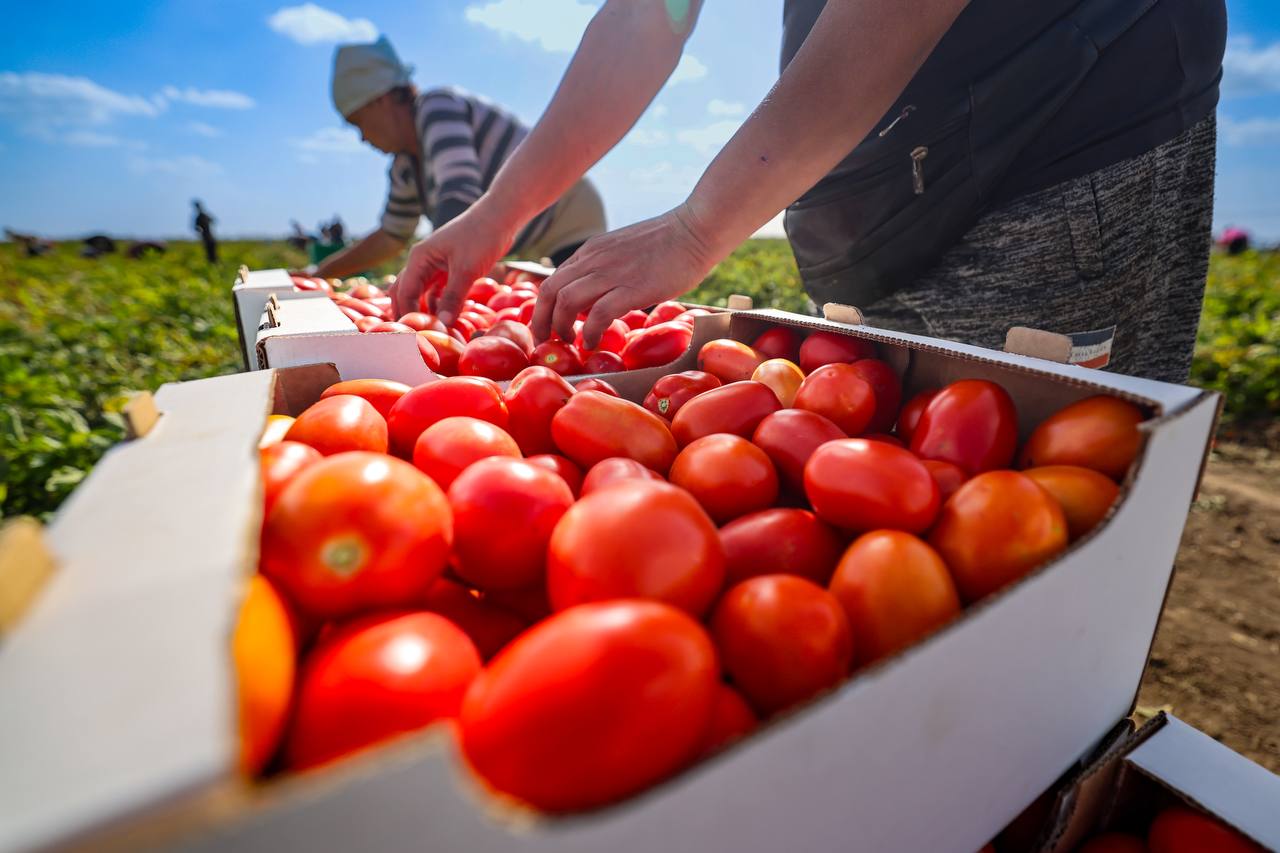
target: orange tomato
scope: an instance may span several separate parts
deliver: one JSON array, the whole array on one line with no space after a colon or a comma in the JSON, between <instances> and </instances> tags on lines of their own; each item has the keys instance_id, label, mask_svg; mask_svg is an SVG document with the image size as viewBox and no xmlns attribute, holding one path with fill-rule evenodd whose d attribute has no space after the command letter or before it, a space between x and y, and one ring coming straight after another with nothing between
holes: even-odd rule
<instances>
[{"instance_id":1,"label":"orange tomato","mask_svg":"<svg viewBox=\"0 0 1280 853\"><path fill-rule=\"evenodd\" d=\"M264 515L269 512L280 492L293 477L311 464L324 458L318 451L308 445L292 441L281 441L260 450L260 466L263 485L263 495Z\"/></svg>"},{"instance_id":2,"label":"orange tomato","mask_svg":"<svg viewBox=\"0 0 1280 853\"><path fill-rule=\"evenodd\" d=\"M410 390L410 386L395 381L376 379L359 379L338 382L323 391L321 400L338 395L349 394L363 398L373 406L384 419L388 416L391 408L402 396Z\"/></svg>"},{"instance_id":3,"label":"orange tomato","mask_svg":"<svg viewBox=\"0 0 1280 853\"><path fill-rule=\"evenodd\" d=\"M456 478L472 464L482 459L495 456L521 458L522 454L514 439L503 429L481 419L468 417L448 417L430 426L419 437L413 450L413 465L430 477L442 489L447 491Z\"/></svg>"},{"instance_id":4,"label":"orange tomato","mask_svg":"<svg viewBox=\"0 0 1280 853\"><path fill-rule=\"evenodd\" d=\"M778 358L762 362L748 378L768 386L773 391L784 408L788 408L793 405L796 395L805 377L798 365L786 359Z\"/></svg>"},{"instance_id":5,"label":"orange tomato","mask_svg":"<svg viewBox=\"0 0 1280 853\"><path fill-rule=\"evenodd\" d=\"M1151 853L1198 853L1211 850L1215 853L1262 853L1263 848L1224 823L1208 815L1184 806L1176 806L1162 811L1153 821L1146 840Z\"/></svg>"},{"instance_id":6,"label":"orange tomato","mask_svg":"<svg viewBox=\"0 0 1280 853\"><path fill-rule=\"evenodd\" d=\"M1060 503L1067 521L1069 538L1074 541L1087 533L1100 523L1118 497L1119 489L1115 481L1092 469L1066 465L1055 465L1028 469L1024 473L1051 494Z\"/></svg>"},{"instance_id":7,"label":"orange tomato","mask_svg":"<svg viewBox=\"0 0 1280 853\"><path fill-rule=\"evenodd\" d=\"M1085 399L1061 409L1037 426L1028 439L1020 458L1021 466L1025 468L1053 465L1074 465L1094 469L1117 481L1122 479L1137 456L1142 441L1138 426L1144 418L1140 409L1133 404L1108 395L1100 395Z\"/></svg>"},{"instance_id":8,"label":"orange tomato","mask_svg":"<svg viewBox=\"0 0 1280 853\"><path fill-rule=\"evenodd\" d=\"M876 399L871 385L850 364L836 363L818 367L804 379L794 398L794 407L817 413L829 419L850 436L856 436L863 432L871 421L876 411Z\"/></svg>"},{"instance_id":9,"label":"orange tomato","mask_svg":"<svg viewBox=\"0 0 1280 853\"><path fill-rule=\"evenodd\" d=\"M247 774L258 775L274 754L285 727L293 691L297 651L289 607L266 577L256 574L250 577L232 640L233 657L236 673L240 742L240 767Z\"/></svg>"},{"instance_id":10,"label":"orange tomato","mask_svg":"<svg viewBox=\"0 0 1280 853\"><path fill-rule=\"evenodd\" d=\"M762 361L760 354L746 344L728 338L712 340L703 345L698 354L697 364L699 370L714 376L724 384L751 379L753 373Z\"/></svg>"},{"instance_id":11,"label":"orange tomato","mask_svg":"<svg viewBox=\"0 0 1280 853\"><path fill-rule=\"evenodd\" d=\"M388 450L388 429L386 421L367 400L353 395L338 395L320 400L302 412L286 432L284 440L295 441L312 446L325 456L347 451L366 451L384 453Z\"/></svg>"},{"instance_id":12,"label":"orange tomato","mask_svg":"<svg viewBox=\"0 0 1280 853\"><path fill-rule=\"evenodd\" d=\"M742 437L730 434L713 434L693 441L680 451L671 467L669 477L672 483L689 491L717 524L722 524L740 516L772 505L778 495L778 477L769 456L761 449Z\"/></svg>"},{"instance_id":13,"label":"orange tomato","mask_svg":"<svg viewBox=\"0 0 1280 853\"><path fill-rule=\"evenodd\" d=\"M287 415L274 414L268 416L267 421L259 441L259 448L263 449L283 440L284 436L293 423L295 419Z\"/></svg>"}]
</instances>

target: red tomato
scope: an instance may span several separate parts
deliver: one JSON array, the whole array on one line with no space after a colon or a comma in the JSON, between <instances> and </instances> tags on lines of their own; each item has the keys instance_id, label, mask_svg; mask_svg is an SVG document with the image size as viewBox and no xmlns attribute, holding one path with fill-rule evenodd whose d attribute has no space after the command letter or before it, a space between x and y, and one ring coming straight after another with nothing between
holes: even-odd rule
<instances>
[{"instance_id":1,"label":"red tomato","mask_svg":"<svg viewBox=\"0 0 1280 853\"><path fill-rule=\"evenodd\" d=\"M336 304L356 311L362 315L374 318L380 321L382 320L383 312L377 307L364 300L348 297L335 299Z\"/></svg>"},{"instance_id":2,"label":"red tomato","mask_svg":"<svg viewBox=\"0 0 1280 853\"><path fill-rule=\"evenodd\" d=\"M893 435L885 433L865 433L859 437L869 440L886 443L899 448L905 448L905 444L900 439Z\"/></svg>"},{"instance_id":3,"label":"red tomato","mask_svg":"<svg viewBox=\"0 0 1280 853\"><path fill-rule=\"evenodd\" d=\"M1017 444L1017 414L1012 400L1004 389L996 383L983 380L960 380L945 387L930 401L912 435L910 448L918 457L953 462L971 474L1010 467Z\"/></svg>"},{"instance_id":4,"label":"red tomato","mask_svg":"<svg viewBox=\"0 0 1280 853\"><path fill-rule=\"evenodd\" d=\"M848 621L838 601L822 587L795 575L777 574L751 578L728 589L716 607L710 623L722 665L737 688L763 717L795 706L840 683L848 674L853 652L853 641Z\"/></svg>"},{"instance_id":5,"label":"red tomato","mask_svg":"<svg viewBox=\"0 0 1280 853\"><path fill-rule=\"evenodd\" d=\"M604 380L592 377L581 381L574 386L577 391L596 391L617 398L621 398L621 396L614 386Z\"/></svg>"},{"instance_id":6,"label":"red tomato","mask_svg":"<svg viewBox=\"0 0 1280 853\"><path fill-rule=\"evenodd\" d=\"M482 277L476 279L468 290L466 298L479 303L486 303L496 295L503 292L510 292L511 288L501 284L489 277Z\"/></svg>"},{"instance_id":7,"label":"red tomato","mask_svg":"<svg viewBox=\"0 0 1280 853\"><path fill-rule=\"evenodd\" d=\"M553 452L556 448L551 435L551 419L565 405L575 390L559 373L540 365L533 365L521 371L511 382L504 394L509 419L507 429L525 455Z\"/></svg>"},{"instance_id":8,"label":"red tomato","mask_svg":"<svg viewBox=\"0 0 1280 853\"><path fill-rule=\"evenodd\" d=\"M353 322L360 333L368 333L383 322L380 318L365 315L355 318Z\"/></svg>"},{"instance_id":9,"label":"red tomato","mask_svg":"<svg viewBox=\"0 0 1280 853\"><path fill-rule=\"evenodd\" d=\"M749 578L770 574L793 574L825 586L829 580L842 551L842 540L833 529L807 510L792 508L772 508L742 516L721 528L720 537L726 558L727 584L732 585Z\"/></svg>"},{"instance_id":10,"label":"red tomato","mask_svg":"<svg viewBox=\"0 0 1280 853\"><path fill-rule=\"evenodd\" d=\"M561 477L545 469L518 459L494 456L472 464L459 474L447 491L454 518L454 567L459 578L482 590L498 589L511 590L532 586L544 581L547 547L553 528L574 501L573 493Z\"/></svg>"},{"instance_id":11,"label":"red tomato","mask_svg":"<svg viewBox=\"0 0 1280 853\"><path fill-rule=\"evenodd\" d=\"M531 357L535 348L532 333L526 325L513 320L499 320L486 332L486 336L505 338L515 344L525 353L526 357Z\"/></svg>"},{"instance_id":12,"label":"red tomato","mask_svg":"<svg viewBox=\"0 0 1280 853\"><path fill-rule=\"evenodd\" d=\"M447 328L435 315L422 312L409 312L400 318L399 322L417 331L433 331L443 333L447 333Z\"/></svg>"},{"instance_id":13,"label":"red tomato","mask_svg":"<svg viewBox=\"0 0 1280 853\"><path fill-rule=\"evenodd\" d=\"M649 313L644 324L644 328L649 328L662 323L670 321L684 313L687 309L682 304L672 301L667 301L657 304Z\"/></svg>"},{"instance_id":14,"label":"red tomato","mask_svg":"<svg viewBox=\"0 0 1280 853\"><path fill-rule=\"evenodd\" d=\"M321 395L321 399L342 395L353 395L364 399L371 404L384 419L388 416L393 405L411 388L407 385L389 380L373 379L358 379L337 382L324 390Z\"/></svg>"},{"instance_id":15,"label":"red tomato","mask_svg":"<svg viewBox=\"0 0 1280 853\"><path fill-rule=\"evenodd\" d=\"M419 729L435 721L456 717L468 688L481 670L480 656L465 632L436 613L414 613L371 616L340 627L321 641L304 662L293 720L286 746L286 763L293 769L311 768L402 733Z\"/></svg>"},{"instance_id":16,"label":"red tomato","mask_svg":"<svg viewBox=\"0 0 1280 853\"><path fill-rule=\"evenodd\" d=\"M724 556L714 524L690 494L670 484L638 480L622 480L579 500L563 517L551 537L547 569L549 597L554 608L559 611L577 604L614 598L649 598L667 603L700 617L719 593L724 577Z\"/></svg>"},{"instance_id":17,"label":"red tomato","mask_svg":"<svg viewBox=\"0 0 1280 853\"><path fill-rule=\"evenodd\" d=\"M654 384L644 401L644 407L670 421L684 404L689 400L705 391L720 387L720 380L710 374L695 369L661 377Z\"/></svg>"},{"instance_id":18,"label":"red tomato","mask_svg":"<svg viewBox=\"0 0 1280 853\"><path fill-rule=\"evenodd\" d=\"M520 307L508 307L497 311L495 318L495 325L505 320L508 321L518 322L522 325L528 325L520 320Z\"/></svg>"},{"instance_id":19,"label":"red tomato","mask_svg":"<svg viewBox=\"0 0 1280 853\"><path fill-rule=\"evenodd\" d=\"M662 481L662 477L635 460L623 457L611 457L594 464L582 480L581 495L585 496L620 480L633 479L656 481Z\"/></svg>"},{"instance_id":20,"label":"red tomato","mask_svg":"<svg viewBox=\"0 0 1280 853\"><path fill-rule=\"evenodd\" d=\"M841 335L829 332L817 331L810 333L801 344L799 351L799 365L807 374L826 364L852 363L862 359L876 358L877 354L874 343L863 339Z\"/></svg>"},{"instance_id":21,"label":"red tomato","mask_svg":"<svg viewBox=\"0 0 1280 853\"><path fill-rule=\"evenodd\" d=\"M367 400L357 396L345 394L323 398L303 411L296 419L285 434L284 439L309 445L325 456L358 449L385 454L388 446L388 423Z\"/></svg>"},{"instance_id":22,"label":"red tomato","mask_svg":"<svg viewBox=\"0 0 1280 853\"><path fill-rule=\"evenodd\" d=\"M519 290L509 289L495 295L488 301L487 306L499 313L512 308L518 308L526 300L530 298L530 292L526 290Z\"/></svg>"},{"instance_id":23,"label":"red tomato","mask_svg":"<svg viewBox=\"0 0 1280 853\"><path fill-rule=\"evenodd\" d=\"M729 384L703 392L681 406L672 421L671 430L680 446L686 446L695 439L715 433L730 433L748 438L765 417L781 408L778 398L768 386L750 380Z\"/></svg>"},{"instance_id":24,"label":"red tomato","mask_svg":"<svg viewBox=\"0 0 1280 853\"><path fill-rule=\"evenodd\" d=\"M668 322L650 326L639 332L634 332L622 352L621 356L627 369L631 370L668 364L676 359L688 349L692 338L692 329L685 324Z\"/></svg>"},{"instance_id":25,"label":"red tomato","mask_svg":"<svg viewBox=\"0 0 1280 853\"><path fill-rule=\"evenodd\" d=\"M855 369L853 365L836 363L820 366L807 376L796 393L793 404L795 408L812 411L829 419L850 436L857 436L865 430L876 413L876 399L872 387Z\"/></svg>"},{"instance_id":26,"label":"red tomato","mask_svg":"<svg viewBox=\"0 0 1280 853\"><path fill-rule=\"evenodd\" d=\"M527 324L531 322L534 311L536 307L537 298L530 298L521 303L519 314L517 318L520 322Z\"/></svg>"},{"instance_id":27,"label":"red tomato","mask_svg":"<svg viewBox=\"0 0 1280 853\"><path fill-rule=\"evenodd\" d=\"M468 417L449 417L437 422L423 431L416 442L412 460L415 467L427 474L443 489L448 490L456 478L472 464L482 459L495 456L522 458L518 445L505 430L486 421Z\"/></svg>"},{"instance_id":28,"label":"red tomato","mask_svg":"<svg viewBox=\"0 0 1280 853\"><path fill-rule=\"evenodd\" d=\"M764 359L784 359L798 364L800 344L800 337L796 330L786 327L778 326L769 329L759 335L752 343L752 348L758 352Z\"/></svg>"},{"instance_id":29,"label":"red tomato","mask_svg":"<svg viewBox=\"0 0 1280 853\"><path fill-rule=\"evenodd\" d=\"M926 407L938 393L938 389L927 389L917 393L908 402L904 404L898 416L895 432L907 446L910 446L914 432Z\"/></svg>"},{"instance_id":30,"label":"red tomato","mask_svg":"<svg viewBox=\"0 0 1280 853\"><path fill-rule=\"evenodd\" d=\"M419 353L428 369L434 373L439 373L441 365L441 360L438 352L432 343L420 333L417 334L416 341Z\"/></svg>"},{"instance_id":31,"label":"red tomato","mask_svg":"<svg viewBox=\"0 0 1280 853\"><path fill-rule=\"evenodd\" d=\"M719 683L715 650L703 628L680 611L655 602L613 601L576 607L554 615L517 638L476 679L466 697L460 717L461 746L469 764L494 788L546 812L567 812L606 805L643 790L685 767L702 747L711 720Z\"/></svg>"},{"instance_id":32,"label":"red tomato","mask_svg":"<svg viewBox=\"0 0 1280 853\"><path fill-rule=\"evenodd\" d=\"M279 585L306 615L322 618L339 618L375 608L408 606L420 597L443 570L452 543L452 516L445 496L435 483L408 464L382 454L355 452L334 455L309 466L284 487L266 518L262 533L261 570Z\"/></svg>"},{"instance_id":33,"label":"red tomato","mask_svg":"<svg viewBox=\"0 0 1280 853\"><path fill-rule=\"evenodd\" d=\"M356 284L350 289L349 294L356 299L367 300L383 297L385 292L375 285L367 282L361 282Z\"/></svg>"},{"instance_id":34,"label":"red tomato","mask_svg":"<svg viewBox=\"0 0 1280 853\"><path fill-rule=\"evenodd\" d=\"M793 405L797 393L805 378L804 374L797 365L785 359L771 359L761 363L752 374L750 378L768 386L772 389L785 409Z\"/></svg>"},{"instance_id":35,"label":"red tomato","mask_svg":"<svg viewBox=\"0 0 1280 853\"><path fill-rule=\"evenodd\" d=\"M1028 439L1021 457L1021 467L1036 467L1050 465L1073 465L1096 470L1118 481L1122 479L1137 456L1141 445L1141 435L1137 426L1145 419L1140 409L1131 403L1107 395L1099 395L1072 404L1060 410L1037 426Z\"/></svg>"},{"instance_id":36,"label":"red tomato","mask_svg":"<svg viewBox=\"0 0 1280 853\"><path fill-rule=\"evenodd\" d=\"M1201 853L1208 850L1217 853L1262 853L1263 848L1219 820L1186 806L1174 806L1161 812L1152 823L1147 836L1147 843L1151 853Z\"/></svg>"},{"instance_id":37,"label":"red tomato","mask_svg":"<svg viewBox=\"0 0 1280 853\"><path fill-rule=\"evenodd\" d=\"M583 481L583 472L577 465L564 456L553 454L537 454L527 458L526 461L532 464L537 465L558 474L566 483L575 497L579 495Z\"/></svg>"},{"instance_id":38,"label":"red tomato","mask_svg":"<svg viewBox=\"0 0 1280 853\"><path fill-rule=\"evenodd\" d=\"M478 327L489 328L496 319L496 311L483 303L471 301L464 302L463 312L474 314L479 318Z\"/></svg>"},{"instance_id":39,"label":"red tomato","mask_svg":"<svg viewBox=\"0 0 1280 853\"><path fill-rule=\"evenodd\" d=\"M459 340L464 346L476 336L477 331L477 327L468 316L464 315L455 316L452 326L452 332L456 333Z\"/></svg>"},{"instance_id":40,"label":"red tomato","mask_svg":"<svg viewBox=\"0 0 1280 853\"><path fill-rule=\"evenodd\" d=\"M590 354L585 360L583 364L584 371L590 374L619 372L625 370L625 365L620 356L613 352L599 349Z\"/></svg>"},{"instance_id":41,"label":"red tomato","mask_svg":"<svg viewBox=\"0 0 1280 853\"><path fill-rule=\"evenodd\" d=\"M644 328L649 315L641 309L633 309L622 316L620 319L632 330Z\"/></svg>"},{"instance_id":42,"label":"red tomato","mask_svg":"<svg viewBox=\"0 0 1280 853\"><path fill-rule=\"evenodd\" d=\"M540 344L533 350L532 363L546 367L563 376L577 375L583 372L583 364L576 350L570 345L558 340L549 340Z\"/></svg>"},{"instance_id":43,"label":"red tomato","mask_svg":"<svg viewBox=\"0 0 1280 853\"><path fill-rule=\"evenodd\" d=\"M934 549L912 534L895 530L879 530L863 534L850 546L841 559L830 582L830 590L844 609L853 633L856 664L867 665L916 643L958 615L960 611L960 599L946 565Z\"/></svg>"},{"instance_id":44,"label":"red tomato","mask_svg":"<svg viewBox=\"0 0 1280 853\"><path fill-rule=\"evenodd\" d=\"M753 374L762 361L761 355L747 345L731 339L723 338L710 341L702 346L698 354L698 369L714 376L723 384L751 379Z\"/></svg>"},{"instance_id":45,"label":"red tomato","mask_svg":"<svg viewBox=\"0 0 1280 853\"><path fill-rule=\"evenodd\" d=\"M922 460L922 463L932 476L938 486L941 500L944 504L967 480L968 476L964 469L953 463L937 460Z\"/></svg>"},{"instance_id":46,"label":"red tomato","mask_svg":"<svg viewBox=\"0 0 1280 853\"><path fill-rule=\"evenodd\" d=\"M890 365L878 359L871 358L857 361L852 364L853 370L871 386L875 400L875 412L866 428L867 432L886 433L893 427L902 401L902 388L900 379Z\"/></svg>"},{"instance_id":47,"label":"red tomato","mask_svg":"<svg viewBox=\"0 0 1280 853\"><path fill-rule=\"evenodd\" d=\"M371 333L413 332L418 330L404 324L392 321L383 321L363 331Z\"/></svg>"},{"instance_id":48,"label":"red tomato","mask_svg":"<svg viewBox=\"0 0 1280 853\"><path fill-rule=\"evenodd\" d=\"M1098 471L1078 466L1055 465L1028 469L1024 473L1052 495L1062 507L1067 524L1069 538L1073 541L1085 535L1100 523L1117 499L1119 492L1116 482Z\"/></svg>"},{"instance_id":49,"label":"red tomato","mask_svg":"<svg viewBox=\"0 0 1280 853\"><path fill-rule=\"evenodd\" d=\"M778 496L778 480L774 466L765 452L740 436L728 434L713 434L695 440L682 449L672 465L669 476L671 483L687 490L693 495L717 524L723 524L737 517L771 506Z\"/></svg>"},{"instance_id":50,"label":"red tomato","mask_svg":"<svg viewBox=\"0 0 1280 853\"><path fill-rule=\"evenodd\" d=\"M293 441L280 441L260 450L260 465L264 499L264 515L269 512L280 492L289 481L307 467L324 457L319 451L308 445Z\"/></svg>"},{"instance_id":51,"label":"red tomato","mask_svg":"<svg viewBox=\"0 0 1280 853\"><path fill-rule=\"evenodd\" d=\"M473 643L482 660L487 661L530 625L523 617L490 602L457 582L441 577L432 586L422 600L422 608L445 617L463 631Z\"/></svg>"},{"instance_id":52,"label":"red tomato","mask_svg":"<svg viewBox=\"0 0 1280 853\"><path fill-rule=\"evenodd\" d=\"M355 324L358 330L363 331L361 327L364 323L366 316L353 308L343 305L337 305L340 312ZM371 320L376 318L367 318Z\"/></svg>"},{"instance_id":53,"label":"red tomato","mask_svg":"<svg viewBox=\"0 0 1280 853\"><path fill-rule=\"evenodd\" d=\"M945 505L928 540L941 555L950 569L963 600L971 603L1014 582L1064 549L1068 542L1066 522L1060 505L1049 493L1024 474L1001 470L983 473L966 482Z\"/></svg>"},{"instance_id":54,"label":"red tomato","mask_svg":"<svg viewBox=\"0 0 1280 853\"><path fill-rule=\"evenodd\" d=\"M482 336L471 340L466 346L459 362L459 373L465 376L481 376L500 381L509 380L530 364L529 358L517 344L503 337Z\"/></svg>"},{"instance_id":55,"label":"red tomato","mask_svg":"<svg viewBox=\"0 0 1280 853\"><path fill-rule=\"evenodd\" d=\"M439 373L446 376L456 376L458 371L458 364L464 350L463 345L447 333L441 333L429 330L419 333L419 337L428 341L436 352L439 360L439 367L434 369Z\"/></svg>"},{"instance_id":56,"label":"red tomato","mask_svg":"<svg viewBox=\"0 0 1280 853\"><path fill-rule=\"evenodd\" d=\"M888 444L860 439L844 439L823 444L811 456L804 469L805 492L818 516L830 523L849 530L862 531L887 528L919 533L930 527L938 513L940 499L938 487L928 471L915 456L908 451Z\"/></svg>"},{"instance_id":57,"label":"red tomato","mask_svg":"<svg viewBox=\"0 0 1280 853\"><path fill-rule=\"evenodd\" d=\"M1146 842L1142 838L1124 833L1108 832L1093 837L1085 842L1076 849L1076 853L1148 853L1149 849ZM1211 848L1194 848L1198 850Z\"/></svg>"},{"instance_id":58,"label":"red tomato","mask_svg":"<svg viewBox=\"0 0 1280 853\"><path fill-rule=\"evenodd\" d=\"M737 691L725 684L719 684L717 690L710 724L704 738L699 757L706 757L722 750L736 741L751 734L758 728L759 720L748 704Z\"/></svg>"},{"instance_id":59,"label":"red tomato","mask_svg":"<svg viewBox=\"0 0 1280 853\"><path fill-rule=\"evenodd\" d=\"M785 484L794 489L802 490L804 485L804 467L812 453L820 446L830 441L847 438L845 433L827 418L813 412L799 409L782 409L765 417L757 427L751 440L771 457Z\"/></svg>"},{"instance_id":60,"label":"red tomato","mask_svg":"<svg viewBox=\"0 0 1280 853\"><path fill-rule=\"evenodd\" d=\"M508 411L499 387L491 380L479 377L451 377L412 388L393 406L387 419L392 453L402 457L411 457L417 440L423 430L442 419L453 416L465 416L478 418L504 428L508 425Z\"/></svg>"},{"instance_id":61,"label":"red tomato","mask_svg":"<svg viewBox=\"0 0 1280 853\"><path fill-rule=\"evenodd\" d=\"M627 342L627 333L631 330L622 320L614 319L603 333L597 346L593 352L604 351L620 355ZM582 335L582 326L576 325L576 333L574 343L579 352L587 353L588 349L585 345Z\"/></svg>"},{"instance_id":62,"label":"red tomato","mask_svg":"<svg viewBox=\"0 0 1280 853\"><path fill-rule=\"evenodd\" d=\"M583 468L589 468L601 460L616 456L632 458L660 473L665 475L676 455L676 443L665 421L635 403L595 391L578 390L553 418L551 428L553 439L561 452Z\"/></svg>"}]
</instances>

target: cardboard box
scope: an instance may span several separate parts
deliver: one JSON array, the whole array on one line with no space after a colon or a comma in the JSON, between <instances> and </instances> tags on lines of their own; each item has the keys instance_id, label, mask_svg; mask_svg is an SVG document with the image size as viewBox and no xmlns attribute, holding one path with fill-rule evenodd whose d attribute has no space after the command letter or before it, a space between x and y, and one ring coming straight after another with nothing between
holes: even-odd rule
<instances>
[{"instance_id":1,"label":"cardboard box","mask_svg":"<svg viewBox=\"0 0 1280 853\"><path fill-rule=\"evenodd\" d=\"M717 317L729 336L749 340L770 323L831 330L877 341L913 389L971 376L1003 383L1017 401L1022 433L1066 403L1104 391L1136 401L1151 411L1140 460L1108 522L1052 563L971 609L945 629L716 757L641 796L597 813L555 820L496 810L461 766L447 733L436 728L321 771L255 789L235 781L234 687L228 664L228 641L244 579L255 568L259 515L255 441L268 411L297 412L337 375L330 367L258 372L163 387L156 398L163 415L152 433L109 454L59 514L48 534L63 567L26 620L0 649L0 756L0 850L87 838L130 845L181 842L185 848L525 851L776 850L977 850L1094 745L1133 705L1219 403L1214 394L919 337L766 311ZM647 391L647 375L611 376L633 398Z\"/></svg>"}]
</instances>

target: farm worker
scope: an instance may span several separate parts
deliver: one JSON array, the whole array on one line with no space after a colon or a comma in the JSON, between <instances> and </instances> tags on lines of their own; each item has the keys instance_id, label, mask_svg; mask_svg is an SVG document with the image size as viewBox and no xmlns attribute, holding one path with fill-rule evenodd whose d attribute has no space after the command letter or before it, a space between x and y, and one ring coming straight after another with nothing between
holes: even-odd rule
<instances>
[{"instance_id":1,"label":"farm worker","mask_svg":"<svg viewBox=\"0 0 1280 853\"><path fill-rule=\"evenodd\" d=\"M1024 325L1073 335L1080 361L1159 379L1184 380L1188 371L1207 269L1213 186L1216 101L1225 41L1225 0L918 0L784 0L782 73L771 91L714 159L685 201L664 214L589 240L543 287L533 322L535 336L568 335L576 314L590 308L584 335L590 347L614 316L688 291L739 244L785 207L787 231L806 289L816 304L837 301L860 306L871 324L999 348L1009 326ZM501 255L512 235L624 137L677 65L701 0L608 0L591 21L552 101L524 143L466 215L414 247L394 293L398 305L410 305L424 286L446 279L437 312L452 319L471 281Z\"/></svg>"},{"instance_id":2,"label":"farm worker","mask_svg":"<svg viewBox=\"0 0 1280 853\"><path fill-rule=\"evenodd\" d=\"M402 64L389 41L383 36L373 43L339 45L334 58L332 97L338 112L360 131L363 141L392 156L388 196L379 228L349 248L323 259L314 272L321 277L341 277L365 270L398 255L413 236L421 216L426 216L436 230L464 212L488 189L499 169L529 132L510 112L480 97L442 86L420 93L411 81L411 67ZM555 194L498 248L498 257L511 253L535 259L547 257L561 263L588 238L606 231L603 204L593 185L580 175Z\"/></svg>"},{"instance_id":3,"label":"farm worker","mask_svg":"<svg viewBox=\"0 0 1280 853\"><path fill-rule=\"evenodd\" d=\"M199 235L202 241L208 263L217 263L217 242L213 230L213 224L216 220L205 209L199 200L192 201L195 212L193 223L193 228Z\"/></svg>"}]
</instances>

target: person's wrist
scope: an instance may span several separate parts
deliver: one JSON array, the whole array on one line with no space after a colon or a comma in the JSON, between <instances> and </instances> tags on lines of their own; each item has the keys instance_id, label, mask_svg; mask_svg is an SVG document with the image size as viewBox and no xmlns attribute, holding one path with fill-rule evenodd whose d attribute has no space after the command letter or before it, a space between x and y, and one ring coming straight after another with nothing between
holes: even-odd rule
<instances>
[{"instance_id":1,"label":"person's wrist","mask_svg":"<svg viewBox=\"0 0 1280 853\"><path fill-rule=\"evenodd\" d=\"M678 224L697 265L708 270L731 252L733 247L722 245L724 241L718 229L710 225L708 217L702 212L694 201L690 199L673 208L670 214L674 221Z\"/></svg>"},{"instance_id":2,"label":"person's wrist","mask_svg":"<svg viewBox=\"0 0 1280 853\"><path fill-rule=\"evenodd\" d=\"M482 195L471 208L475 216L481 220L486 228L491 229L493 233L502 235L509 244L526 221L533 216L526 216L518 198L509 197L496 183L491 189Z\"/></svg>"}]
</instances>

